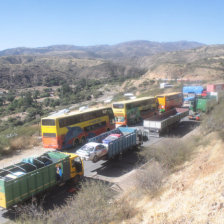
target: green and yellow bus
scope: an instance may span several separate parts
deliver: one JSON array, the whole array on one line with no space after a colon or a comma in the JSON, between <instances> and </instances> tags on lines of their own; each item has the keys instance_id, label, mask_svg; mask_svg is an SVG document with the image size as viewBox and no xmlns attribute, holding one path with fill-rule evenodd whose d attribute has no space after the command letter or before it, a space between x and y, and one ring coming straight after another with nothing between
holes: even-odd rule
<instances>
[{"instance_id":1,"label":"green and yellow bus","mask_svg":"<svg viewBox=\"0 0 224 224\"><path fill-rule=\"evenodd\" d=\"M123 125L128 125L137 123L143 119L153 116L156 113L157 109L156 98L154 97L141 97L143 98L139 98L131 100L122 101L113 103L112 106L115 118L116 127Z\"/></svg>"},{"instance_id":2,"label":"green and yellow bus","mask_svg":"<svg viewBox=\"0 0 224 224\"><path fill-rule=\"evenodd\" d=\"M105 107L101 108L89 109L81 112L77 111L61 114L54 114L44 118L42 118L41 122L42 138L43 146L46 148L64 149L77 146L79 144L83 144L87 139L95 136L115 128L114 115L111 107Z\"/></svg>"}]
</instances>

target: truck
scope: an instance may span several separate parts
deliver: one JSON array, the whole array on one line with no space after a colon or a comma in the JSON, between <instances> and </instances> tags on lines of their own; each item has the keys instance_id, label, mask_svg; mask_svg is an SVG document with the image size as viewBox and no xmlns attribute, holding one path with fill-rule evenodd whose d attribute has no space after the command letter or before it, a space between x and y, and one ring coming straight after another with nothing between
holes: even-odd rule
<instances>
[{"instance_id":1,"label":"truck","mask_svg":"<svg viewBox=\"0 0 224 224\"><path fill-rule=\"evenodd\" d=\"M205 89L201 86L184 86L182 91L183 93L183 107L187 107L189 108L195 105L196 104L196 100L197 96L199 96L207 94L204 90Z\"/></svg>"},{"instance_id":2,"label":"truck","mask_svg":"<svg viewBox=\"0 0 224 224\"><path fill-rule=\"evenodd\" d=\"M139 130L135 128L125 127L119 127L115 129L104 133L92 138L88 140L88 142L92 142L101 143L108 136L112 134L120 134L121 136L115 140L111 141L107 144L107 154L103 157L97 159L110 159L115 157L125 152L129 149L132 149L137 147L143 144L142 132Z\"/></svg>"},{"instance_id":3,"label":"truck","mask_svg":"<svg viewBox=\"0 0 224 224\"><path fill-rule=\"evenodd\" d=\"M189 109L185 108L176 108L174 109L168 113L160 114L148 119L145 119L143 122L144 131L149 135L147 136L160 137L161 134L165 132L169 132L170 128L177 126L182 118L186 117L189 113Z\"/></svg>"},{"instance_id":4,"label":"truck","mask_svg":"<svg viewBox=\"0 0 224 224\"><path fill-rule=\"evenodd\" d=\"M202 112L207 113L218 103L217 100L216 96L211 96L209 97L203 98L199 98L197 99L196 108L196 112Z\"/></svg>"},{"instance_id":5,"label":"truck","mask_svg":"<svg viewBox=\"0 0 224 224\"><path fill-rule=\"evenodd\" d=\"M224 91L224 84L207 84L207 91L210 92L215 92Z\"/></svg>"},{"instance_id":6,"label":"truck","mask_svg":"<svg viewBox=\"0 0 224 224\"><path fill-rule=\"evenodd\" d=\"M60 185L70 180L78 181L84 174L83 163L79 156L75 154L71 153L65 153L54 151L50 152L47 152L38 157L32 157L24 159L20 162L4 168L0 169L0 207L7 209L15 205L25 201L35 196L52 188L57 185Z\"/></svg>"}]
</instances>

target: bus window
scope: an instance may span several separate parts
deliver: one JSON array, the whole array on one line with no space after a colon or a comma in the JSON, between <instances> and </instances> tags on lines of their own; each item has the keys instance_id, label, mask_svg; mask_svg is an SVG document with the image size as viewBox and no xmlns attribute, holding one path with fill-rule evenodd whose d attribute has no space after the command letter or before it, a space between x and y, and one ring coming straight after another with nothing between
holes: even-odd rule
<instances>
[{"instance_id":1,"label":"bus window","mask_svg":"<svg viewBox=\"0 0 224 224\"><path fill-rule=\"evenodd\" d=\"M55 126L55 120L51 119L43 119L42 121L42 125L45 126Z\"/></svg>"},{"instance_id":2,"label":"bus window","mask_svg":"<svg viewBox=\"0 0 224 224\"><path fill-rule=\"evenodd\" d=\"M56 133L43 133L43 137L48 137L53 138L51 137L56 137Z\"/></svg>"},{"instance_id":3,"label":"bus window","mask_svg":"<svg viewBox=\"0 0 224 224\"><path fill-rule=\"evenodd\" d=\"M124 104L113 104L113 108L118 109L123 109L124 108Z\"/></svg>"}]
</instances>

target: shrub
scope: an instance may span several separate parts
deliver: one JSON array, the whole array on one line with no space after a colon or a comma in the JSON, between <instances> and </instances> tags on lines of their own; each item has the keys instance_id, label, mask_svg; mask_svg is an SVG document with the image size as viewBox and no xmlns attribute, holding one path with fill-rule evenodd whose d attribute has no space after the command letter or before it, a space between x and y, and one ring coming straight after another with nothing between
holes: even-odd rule
<instances>
[{"instance_id":1,"label":"shrub","mask_svg":"<svg viewBox=\"0 0 224 224\"><path fill-rule=\"evenodd\" d=\"M216 105L212 111L211 110L210 114L205 115L202 119L201 132L202 130L203 134L207 134L213 131L223 131L224 125L224 101L222 101L217 105Z\"/></svg>"},{"instance_id":2,"label":"shrub","mask_svg":"<svg viewBox=\"0 0 224 224\"><path fill-rule=\"evenodd\" d=\"M163 178L165 177L165 171L161 165L157 162L155 160L144 166L144 169L140 169L136 177L137 181L137 188L142 190L143 192L152 196L154 196L160 189L162 185Z\"/></svg>"},{"instance_id":3,"label":"shrub","mask_svg":"<svg viewBox=\"0 0 224 224\"><path fill-rule=\"evenodd\" d=\"M26 207L18 213L23 215L17 220L17 223L52 223L57 224L61 223L70 224L94 224L109 223L112 221L120 221L131 217L134 215L134 211L129 201L125 198L120 199L114 202L112 196L113 198L114 193L108 184L104 182L95 181L91 180L87 180L86 182L82 183L81 188L75 196L70 198L64 206L58 207L51 211L47 212L42 208L38 205Z\"/></svg>"},{"instance_id":4,"label":"shrub","mask_svg":"<svg viewBox=\"0 0 224 224\"><path fill-rule=\"evenodd\" d=\"M151 160L152 158L159 162L164 168L172 171L178 166L189 159L192 153L196 146L196 142L195 137L190 137L190 139L181 140L179 139L170 139L165 141L161 143L157 147L153 146L148 148L146 148L139 154L147 161Z\"/></svg>"}]
</instances>

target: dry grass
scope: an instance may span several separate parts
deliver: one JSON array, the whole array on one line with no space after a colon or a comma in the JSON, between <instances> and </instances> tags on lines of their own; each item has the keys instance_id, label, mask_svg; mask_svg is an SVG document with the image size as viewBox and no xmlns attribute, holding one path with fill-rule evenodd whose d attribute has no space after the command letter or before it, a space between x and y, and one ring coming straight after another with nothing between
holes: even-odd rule
<instances>
[{"instance_id":1,"label":"dry grass","mask_svg":"<svg viewBox=\"0 0 224 224\"><path fill-rule=\"evenodd\" d=\"M138 189L142 195L147 195L153 198L157 196L161 191L165 179L174 172L176 172L181 166L184 163L190 159L195 149L198 145L200 141L200 137L196 136L195 137L191 137L187 139L170 139L163 142L157 146L153 146L148 148L144 148L140 153L140 156L146 160L146 165L141 168L138 172L136 177Z\"/></svg>"},{"instance_id":2,"label":"dry grass","mask_svg":"<svg viewBox=\"0 0 224 224\"><path fill-rule=\"evenodd\" d=\"M144 195L145 194L149 195L152 197L153 197L157 194L161 187L163 182L163 178L165 177L165 171L161 165L157 162L153 161L148 164L142 169L141 168L136 176L137 182L137 189L140 189Z\"/></svg>"},{"instance_id":3,"label":"dry grass","mask_svg":"<svg viewBox=\"0 0 224 224\"><path fill-rule=\"evenodd\" d=\"M223 132L224 126L224 100L222 100L210 113L210 114L204 116L203 119L202 123L201 128L202 133L205 135L209 133L214 131L218 131Z\"/></svg>"},{"instance_id":4,"label":"dry grass","mask_svg":"<svg viewBox=\"0 0 224 224\"><path fill-rule=\"evenodd\" d=\"M144 150L140 152L140 155L144 157L148 162L152 159L153 159L161 164L161 166L167 170L171 170L172 171L180 165L186 161L189 160L197 144L197 140L198 142L200 140L196 137L191 136L190 138L186 139L170 139L163 142L157 146L153 146L148 148L144 148Z\"/></svg>"},{"instance_id":5,"label":"dry grass","mask_svg":"<svg viewBox=\"0 0 224 224\"><path fill-rule=\"evenodd\" d=\"M10 150L20 150L29 148L35 146L39 145L39 143L38 139L34 136L21 136L17 138L14 138L14 139L10 141L10 147L9 145Z\"/></svg>"},{"instance_id":6,"label":"dry grass","mask_svg":"<svg viewBox=\"0 0 224 224\"><path fill-rule=\"evenodd\" d=\"M65 206L55 208L55 209L49 212L46 212L38 206L31 206L23 211L21 216L17 222L18 223L37 223L62 224L60 223L69 224L94 224L109 223L113 221L115 223L119 222L122 220L128 219L135 215L135 210L130 202L126 198L122 198L115 200L113 199L114 193L111 189L107 184L103 182L91 181L87 181L82 184L80 191L73 197L68 200Z\"/></svg>"}]
</instances>

